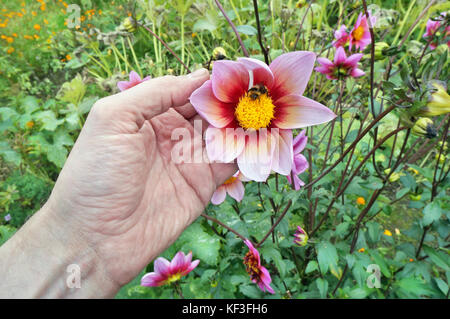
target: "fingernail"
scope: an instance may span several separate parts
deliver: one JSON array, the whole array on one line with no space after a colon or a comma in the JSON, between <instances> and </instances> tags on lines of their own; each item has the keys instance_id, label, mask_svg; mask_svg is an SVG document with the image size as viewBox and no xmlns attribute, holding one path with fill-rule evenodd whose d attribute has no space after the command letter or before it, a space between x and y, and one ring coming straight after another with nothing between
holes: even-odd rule
<instances>
[{"instance_id":1,"label":"fingernail","mask_svg":"<svg viewBox=\"0 0 450 319\"><path fill-rule=\"evenodd\" d=\"M189 74L188 75L189 78L195 78L199 77L204 76L207 74L205 73L209 73L205 68L201 68Z\"/></svg>"}]
</instances>

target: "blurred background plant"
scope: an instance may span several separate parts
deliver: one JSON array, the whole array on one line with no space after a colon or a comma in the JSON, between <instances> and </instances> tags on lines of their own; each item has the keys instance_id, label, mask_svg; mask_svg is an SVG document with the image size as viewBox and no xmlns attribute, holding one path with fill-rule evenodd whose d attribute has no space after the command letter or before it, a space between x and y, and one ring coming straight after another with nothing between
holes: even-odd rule
<instances>
[{"instance_id":1,"label":"blurred background plant","mask_svg":"<svg viewBox=\"0 0 450 319\"><path fill-rule=\"evenodd\" d=\"M449 228L448 93L448 16L441 15L450 9L447 1L403 0L377 0L368 2L367 9L378 19L374 27L375 44L365 49L361 64L366 76L359 78L347 78L338 85L317 72L313 73L305 94L331 108L340 116L334 122L307 130L309 142L304 152L310 167L300 178L307 184L301 192L292 191L284 178L273 175L264 183L246 182L244 200L239 203L229 197L221 206L208 206L206 213L256 243L271 229L270 237L258 249L272 277L276 298L448 298L450 281ZM320 0L316 1L259 1L259 16L262 28L258 30L252 1L237 0L219 1L212 0L192 1L168 0L106 1L82 0L78 1L17 0L1 3L0 24L0 244L6 241L46 200L91 107L98 98L118 92L117 81L128 79L129 72L134 70L142 77L185 73L203 66L211 68L215 60L246 55L265 61L259 37L270 61L286 51L309 50L322 57L333 57L334 32L342 23L350 27L365 8L365 1ZM198 219L163 255L170 260L178 250L191 251L201 264L180 285L185 298L257 298L265 296L249 279L242 261L246 249L242 241L225 227L206 219ZM174 293L167 287L148 288L139 286L140 276L120 291L117 298L172 298ZM372 274L366 270L370 264L377 264L381 272L379 289L367 287L366 280ZM80 7L80 25L67 27L68 6L74 4ZM309 241L301 248L293 243L294 234L299 224L309 235ZM429 20L441 23L431 36L425 37ZM285 215L282 210L290 200L292 204ZM225 15L218 8L217 2L223 6Z\"/></svg>"}]
</instances>

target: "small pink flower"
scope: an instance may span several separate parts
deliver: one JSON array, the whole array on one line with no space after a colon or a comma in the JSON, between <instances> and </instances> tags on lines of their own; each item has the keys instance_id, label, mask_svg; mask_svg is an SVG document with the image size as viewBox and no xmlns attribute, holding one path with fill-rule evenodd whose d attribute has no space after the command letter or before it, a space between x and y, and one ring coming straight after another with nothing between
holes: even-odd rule
<instances>
[{"instance_id":1,"label":"small pink flower","mask_svg":"<svg viewBox=\"0 0 450 319\"><path fill-rule=\"evenodd\" d=\"M307 159L301 153L304 149L307 143L307 137L305 136L305 132L303 129L296 137L293 142L293 146L294 160L292 168L292 175L294 179L294 186L295 190L299 190L299 189L306 184L297 176L304 172L309 166ZM292 184L291 175L288 175L287 178L290 184Z\"/></svg>"},{"instance_id":2,"label":"small pink flower","mask_svg":"<svg viewBox=\"0 0 450 319\"><path fill-rule=\"evenodd\" d=\"M427 38L431 37L435 37L436 38L432 40L429 45L430 49L433 50L437 47L438 43L437 41L440 35L439 32L439 28L441 28L441 21L439 20L434 21L431 19L429 19L426 24L426 31L423 35L424 40L425 38L428 42ZM450 35L450 26L445 27L445 38L449 37ZM440 19L445 18L446 14L447 13L442 13ZM450 48L450 40L447 39L447 44Z\"/></svg>"},{"instance_id":3,"label":"small pink flower","mask_svg":"<svg viewBox=\"0 0 450 319\"><path fill-rule=\"evenodd\" d=\"M221 204L225 200L227 192L234 199L239 202L243 199L245 191L244 185L243 185L242 181L249 181L243 174L238 171L231 177L222 185L217 188L213 195L211 199L212 204L217 205Z\"/></svg>"},{"instance_id":4,"label":"small pink flower","mask_svg":"<svg viewBox=\"0 0 450 319\"><path fill-rule=\"evenodd\" d=\"M6 214L8 215L4 216L4 220L7 222L9 222L11 219L11 215L10 214Z\"/></svg>"},{"instance_id":5,"label":"small pink flower","mask_svg":"<svg viewBox=\"0 0 450 319\"><path fill-rule=\"evenodd\" d=\"M192 251L187 255L180 251L174 257L171 262L162 257L157 258L154 263L154 272L148 273L142 277L141 282L141 286L153 287L160 286L166 284L175 282L196 268L200 261L198 260L191 262L192 258Z\"/></svg>"},{"instance_id":6,"label":"small pink flower","mask_svg":"<svg viewBox=\"0 0 450 319\"><path fill-rule=\"evenodd\" d=\"M354 27L350 33L349 45L349 49L351 52L353 45L357 49L361 51L369 44L371 43L371 39L369 27L366 15L364 13L360 13L357 19L356 23ZM374 26L377 18L373 16L369 13L370 20L372 27Z\"/></svg>"},{"instance_id":7,"label":"small pink flower","mask_svg":"<svg viewBox=\"0 0 450 319\"><path fill-rule=\"evenodd\" d=\"M335 52L334 62L332 62L326 58L318 58L317 61L322 65L315 68L315 70L321 73L326 75L328 79L334 80L341 79L351 76L355 78L362 76L366 73L357 68L359 60L362 58L363 54L361 53L353 54L347 58L344 48L340 47Z\"/></svg>"},{"instance_id":8,"label":"small pink flower","mask_svg":"<svg viewBox=\"0 0 450 319\"><path fill-rule=\"evenodd\" d=\"M339 47L343 47L349 42L350 38L350 37L346 30L346 26L344 25L342 25L339 29L334 32L335 40L334 42L333 40L333 46L337 48Z\"/></svg>"},{"instance_id":9,"label":"small pink flower","mask_svg":"<svg viewBox=\"0 0 450 319\"><path fill-rule=\"evenodd\" d=\"M252 282L256 283L260 289L264 292L264 291L268 291L269 293L274 294L274 290L270 286L271 281L271 277L267 269L261 265L260 257L259 253L249 240L244 241L249 248L249 252L245 255L244 259L244 263L247 271L251 278Z\"/></svg>"},{"instance_id":10,"label":"small pink flower","mask_svg":"<svg viewBox=\"0 0 450 319\"><path fill-rule=\"evenodd\" d=\"M257 181L265 181L272 171L286 176L290 173L293 160L292 145L292 129L299 128L325 123L337 117L330 109L315 101L302 96L310 77L316 57L314 52L298 51L284 54L274 59L269 66L258 60L247 58L241 58L236 61L222 60L214 62L211 78L191 94L190 101L196 110L210 125L206 131L206 149L210 161L229 162L236 160L240 171L249 179ZM224 139L231 141L231 143L224 143Z\"/></svg>"},{"instance_id":11,"label":"small pink flower","mask_svg":"<svg viewBox=\"0 0 450 319\"><path fill-rule=\"evenodd\" d=\"M131 71L129 75L129 81L119 81L117 84L118 87L120 91L123 91L135 86L141 83L150 79L152 77L148 76L142 79L140 78L139 74L134 71Z\"/></svg>"}]
</instances>

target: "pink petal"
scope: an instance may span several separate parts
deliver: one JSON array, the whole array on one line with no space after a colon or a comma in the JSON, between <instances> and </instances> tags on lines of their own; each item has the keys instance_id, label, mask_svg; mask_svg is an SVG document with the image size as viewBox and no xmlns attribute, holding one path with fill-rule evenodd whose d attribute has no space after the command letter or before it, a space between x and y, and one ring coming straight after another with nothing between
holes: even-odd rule
<instances>
[{"instance_id":1,"label":"pink petal","mask_svg":"<svg viewBox=\"0 0 450 319\"><path fill-rule=\"evenodd\" d=\"M332 62L328 59L323 57L319 57L318 59L317 57L317 62L326 67L334 67L334 63Z\"/></svg>"},{"instance_id":2,"label":"pink petal","mask_svg":"<svg viewBox=\"0 0 450 319\"><path fill-rule=\"evenodd\" d=\"M158 274L153 272L152 272L144 275L141 279L141 286L154 287L163 285L164 283L165 278L164 278Z\"/></svg>"},{"instance_id":3,"label":"pink petal","mask_svg":"<svg viewBox=\"0 0 450 319\"><path fill-rule=\"evenodd\" d=\"M280 55L269 66L274 76L274 83L271 89L271 94L274 101L283 96L289 94L303 94L312 72L316 57L315 53L306 51L296 51Z\"/></svg>"},{"instance_id":4,"label":"pink petal","mask_svg":"<svg viewBox=\"0 0 450 319\"><path fill-rule=\"evenodd\" d=\"M354 67L356 67L358 63L362 57L364 55L361 53L357 53L359 54L354 54L348 57L344 63L345 66Z\"/></svg>"},{"instance_id":5,"label":"pink petal","mask_svg":"<svg viewBox=\"0 0 450 319\"><path fill-rule=\"evenodd\" d=\"M366 74L365 73L365 72L357 68L356 68L352 69L352 70L350 74L351 76L357 78L355 77L360 77Z\"/></svg>"},{"instance_id":6,"label":"pink petal","mask_svg":"<svg viewBox=\"0 0 450 319\"><path fill-rule=\"evenodd\" d=\"M216 128L212 126L207 128L205 135L205 141L208 157L210 161L216 161L221 162L228 163L234 160L242 153L245 146L245 131L241 128Z\"/></svg>"},{"instance_id":7,"label":"pink petal","mask_svg":"<svg viewBox=\"0 0 450 319\"><path fill-rule=\"evenodd\" d=\"M123 91L131 87L132 85L127 81L119 81L117 84L118 87L120 91Z\"/></svg>"},{"instance_id":8,"label":"pink petal","mask_svg":"<svg viewBox=\"0 0 450 319\"><path fill-rule=\"evenodd\" d=\"M344 48L342 47L340 47L336 49L336 51L334 59L334 64L337 65L341 64L345 62L347 58L345 52Z\"/></svg>"},{"instance_id":9,"label":"pink petal","mask_svg":"<svg viewBox=\"0 0 450 319\"><path fill-rule=\"evenodd\" d=\"M230 123L234 118L234 109L233 105L221 102L214 96L212 88L212 84L211 80L207 80L201 87L197 89L192 93L190 97L190 101L193 106L197 112L199 114L209 123L214 126L220 128L224 127Z\"/></svg>"},{"instance_id":10,"label":"pink petal","mask_svg":"<svg viewBox=\"0 0 450 319\"><path fill-rule=\"evenodd\" d=\"M142 81L143 82L151 79L151 76L147 76L143 78Z\"/></svg>"},{"instance_id":11,"label":"pink petal","mask_svg":"<svg viewBox=\"0 0 450 319\"><path fill-rule=\"evenodd\" d=\"M212 84L212 89L216 98L221 101L227 103L237 103L242 96L247 92L249 84L249 72L243 64L239 62L224 60L214 62L211 78Z\"/></svg>"},{"instance_id":12,"label":"pink petal","mask_svg":"<svg viewBox=\"0 0 450 319\"><path fill-rule=\"evenodd\" d=\"M298 95L291 94L283 97L277 101L277 105L275 119L273 122L274 126L284 129L289 129L300 128L325 123L335 118L336 116L329 108L311 99Z\"/></svg>"},{"instance_id":13,"label":"pink petal","mask_svg":"<svg viewBox=\"0 0 450 319\"><path fill-rule=\"evenodd\" d=\"M293 143L293 153L296 154L302 152L305 147L307 143L308 138L305 136L306 132L307 131L303 130L294 138Z\"/></svg>"},{"instance_id":14,"label":"pink petal","mask_svg":"<svg viewBox=\"0 0 450 319\"><path fill-rule=\"evenodd\" d=\"M226 190L224 186L219 186L213 194L211 199L211 203L215 205L219 205L220 204L225 200L226 196Z\"/></svg>"},{"instance_id":15,"label":"pink petal","mask_svg":"<svg viewBox=\"0 0 450 319\"><path fill-rule=\"evenodd\" d=\"M163 276L168 276L166 275L170 273L170 262L164 258L162 257L160 257L156 259L154 263L154 271L159 274Z\"/></svg>"},{"instance_id":16,"label":"pink petal","mask_svg":"<svg viewBox=\"0 0 450 319\"><path fill-rule=\"evenodd\" d=\"M262 182L266 180L270 173L272 164L272 157L276 142L272 135L264 129L257 131L247 131L247 140L243 151L237 158L237 163L240 170L246 177L252 180Z\"/></svg>"},{"instance_id":17,"label":"pink petal","mask_svg":"<svg viewBox=\"0 0 450 319\"><path fill-rule=\"evenodd\" d=\"M269 88L271 87L274 80L274 77L269 67L263 62L255 59L249 58L238 58L237 61L242 63L247 69L253 73L253 82L249 85L252 86L258 84L262 84Z\"/></svg>"},{"instance_id":18,"label":"pink petal","mask_svg":"<svg viewBox=\"0 0 450 319\"><path fill-rule=\"evenodd\" d=\"M141 82L141 79L138 73L134 71L131 71L129 75L129 78L130 82L137 84L137 83Z\"/></svg>"},{"instance_id":19,"label":"pink petal","mask_svg":"<svg viewBox=\"0 0 450 319\"><path fill-rule=\"evenodd\" d=\"M190 272L197 267L200 262L200 260L194 260L189 266L185 273L186 274Z\"/></svg>"},{"instance_id":20,"label":"pink petal","mask_svg":"<svg viewBox=\"0 0 450 319\"><path fill-rule=\"evenodd\" d=\"M314 70L320 73L324 74L328 74L332 72L333 71L329 68L324 66L318 66L320 67L316 67Z\"/></svg>"},{"instance_id":21,"label":"pink petal","mask_svg":"<svg viewBox=\"0 0 450 319\"><path fill-rule=\"evenodd\" d=\"M233 198L237 201L239 202L243 199L245 191L245 189L243 183L238 179L236 179L233 183L226 185L225 186L227 193Z\"/></svg>"},{"instance_id":22,"label":"pink petal","mask_svg":"<svg viewBox=\"0 0 450 319\"><path fill-rule=\"evenodd\" d=\"M170 272L173 273L178 273L182 271L185 267L185 257L184 253L180 251L181 252L178 252L172 260L170 264Z\"/></svg>"},{"instance_id":23,"label":"pink petal","mask_svg":"<svg viewBox=\"0 0 450 319\"><path fill-rule=\"evenodd\" d=\"M296 154L294 158L294 163L293 172L297 175L304 172L309 166L308 162L305 156L301 154Z\"/></svg>"},{"instance_id":24,"label":"pink petal","mask_svg":"<svg viewBox=\"0 0 450 319\"><path fill-rule=\"evenodd\" d=\"M273 156L272 170L280 174L285 175L290 174L292 168L293 158L293 139L291 130L284 130L272 129L271 134L273 134L278 141L276 145L275 150Z\"/></svg>"}]
</instances>

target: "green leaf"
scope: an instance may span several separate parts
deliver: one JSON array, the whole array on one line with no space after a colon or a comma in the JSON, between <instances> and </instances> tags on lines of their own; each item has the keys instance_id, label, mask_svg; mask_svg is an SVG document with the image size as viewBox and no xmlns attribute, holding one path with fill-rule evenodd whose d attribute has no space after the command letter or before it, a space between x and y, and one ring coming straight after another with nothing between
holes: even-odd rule
<instances>
[{"instance_id":1,"label":"green leaf","mask_svg":"<svg viewBox=\"0 0 450 319\"><path fill-rule=\"evenodd\" d=\"M274 262L280 274L281 279L285 276L286 272L286 266L279 251L276 248L268 246L264 246L259 249L261 256L268 262L272 261L273 262Z\"/></svg>"},{"instance_id":2,"label":"green leaf","mask_svg":"<svg viewBox=\"0 0 450 319\"><path fill-rule=\"evenodd\" d=\"M47 156L48 160L55 164L57 167L62 168L67 158L68 153L67 149L63 146L59 145L54 145L50 144L47 148Z\"/></svg>"},{"instance_id":3,"label":"green leaf","mask_svg":"<svg viewBox=\"0 0 450 319\"><path fill-rule=\"evenodd\" d=\"M438 220L441 216L442 211L441 208L437 202L431 202L424 208L423 213L423 222L424 226L427 226Z\"/></svg>"},{"instance_id":4,"label":"green leaf","mask_svg":"<svg viewBox=\"0 0 450 319\"><path fill-rule=\"evenodd\" d=\"M320 242L317 247L318 261L322 274L326 274L329 268L333 266L337 270L338 255L335 247L329 242Z\"/></svg>"},{"instance_id":5,"label":"green leaf","mask_svg":"<svg viewBox=\"0 0 450 319\"><path fill-rule=\"evenodd\" d=\"M64 120L58 120L54 112L50 110L40 112L36 114L36 119L40 121L43 124L42 129L45 129L50 131L54 131L58 126L64 122Z\"/></svg>"},{"instance_id":6,"label":"green leaf","mask_svg":"<svg viewBox=\"0 0 450 319\"><path fill-rule=\"evenodd\" d=\"M262 294L261 290L254 285L241 285L239 288L240 292L246 296L250 298L258 299L261 298Z\"/></svg>"},{"instance_id":7,"label":"green leaf","mask_svg":"<svg viewBox=\"0 0 450 319\"><path fill-rule=\"evenodd\" d=\"M309 262L305 270L305 273L308 274L317 270L318 270L318 263L315 261L313 260Z\"/></svg>"},{"instance_id":8,"label":"green leaf","mask_svg":"<svg viewBox=\"0 0 450 319\"><path fill-rule=\"evenodd\" d=\"M396 288L396 292L400 298L419 298L425 296L429 296L433 293L431 289L426 285L424 281L418 278L412 277L406 277L401 279L394 284L394 288Z\"/></svg>"},{"instance_id":9,"label":"green leaf","mask_svg":"<svg viewBox=\"0 0 450 319\"><path fill-rule=\"evenodd\" d=\"M182 250L187 251L185 252L192 251L193 253L193 258L197 258L206 263L210 265L216 265L218 261L220 245L219 239L215 236L210 235L204 231L199 221L190 226L184 231L179 240L183 243Z\"/></svg>"},{"instance_id":10,"label":"green leaf","mask_svg":"<svg viewBox=\"0 0 450 319\"><path fill-rule=\"evenodd\" d=\"M405 187L405 188L400 189L402 190L397 191L396 195L396 199L398 199L406 195L410 190L410 188L409 187Z\"/></svg>"},{"instance_id":11,"label":"green leaf","mask_svg":"<svg viewBox=\"0 0 450 319\"><path fill-rule=\"evenodd\" d=\"M449 288L448 284L441 279L439 278L434 278L436 282L436 283L441 291L442 291L444 295L448 295L447 294L449 290Z\"/></svg>"},{"instance_id":12,"label":"green leaf","mask_svg":"<svg viewBox=\"0 0 450 319\"><path fill-rule=\"evenodd\" d=\"M441 254L437 252L432 248L428 246L424 245L423 248L424 251L429 257L434 264L443 269L446 271L450 271L450 263L448 255Z\"/></svg>"},{"instance_id":13,"label":"green leaf","mask_svg":"<svg viewBox=\"0 0 450 319\"><path fill-rule=\"evenodd\" d=\"M17 230L16 228L6 225L0 225L0 246L4 244L10 237L12 237Z\"/></svg>"},{"instance_id":14,"label":"green leaf","mask_svg":"<svg viewBox=\"0 0 450 319\"><path fill-rule=\"evenodd\" d=\"M237 31L246 35L253 36L257 34L258 32L255 28L249 25L241 25L236 27Z\"/></svg>"},{"instance_id":15,"label":"green leaf","mask_svg":"<svg viewBox=\"0 0 450 319\"><path fill-rule=\"evenodd\" d=\"M7 162L9 162L15 164L16 166L20 165L22 159L20 153L19 153L12 149L6 141L1 141L0 144L0 156Z\"/></svg>"},{"instance_id":16,"label":"green leaf","mask_svg":"<svg viewBox=\"0 0 450 319\"><path fill-rule=\"evenodd\" d=\"M328 287L328 281L319 277L316 281L316 284L319 290L320 296L323 300L324 299L327 297Z\"/></svg>"}]
</instances>

